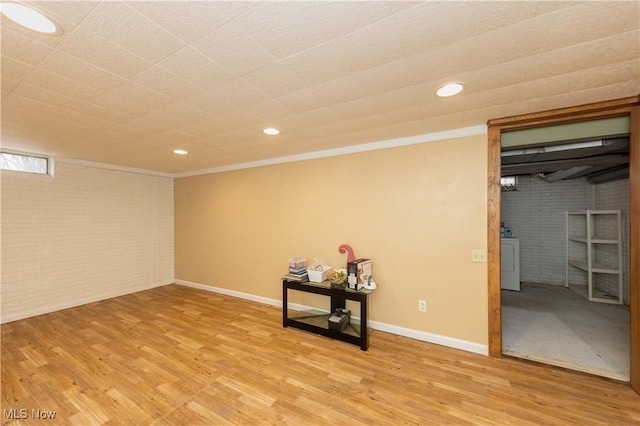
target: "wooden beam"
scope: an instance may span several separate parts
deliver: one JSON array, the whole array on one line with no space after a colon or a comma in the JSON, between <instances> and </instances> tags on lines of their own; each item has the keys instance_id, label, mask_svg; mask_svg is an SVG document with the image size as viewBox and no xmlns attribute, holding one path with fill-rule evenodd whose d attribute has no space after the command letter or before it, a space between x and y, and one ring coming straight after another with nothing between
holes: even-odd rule
<instances>
[{"instance_id":1,"label":"wooden beam","mask_svg":"<svg viewBox=\"0 0 640 426\"><path fill-rule=\"evenodd\" d=\"M488 238L488 279L489 337L489 355L493 357L502 357L501 323L500 272L500 204L501 188L500 184L501 170L500 126L489 126L488 131L488 185L487 189L488 203L488 210L487 214L488 220L487 228Z\"/></svg>"}]
</instances>

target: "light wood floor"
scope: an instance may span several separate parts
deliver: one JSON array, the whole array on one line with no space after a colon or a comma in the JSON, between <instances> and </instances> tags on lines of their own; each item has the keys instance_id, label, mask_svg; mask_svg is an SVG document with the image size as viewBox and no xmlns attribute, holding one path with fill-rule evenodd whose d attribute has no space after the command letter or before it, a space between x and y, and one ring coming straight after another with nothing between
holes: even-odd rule
<instances>
[{"instance_id":1,"label":"light wood floor","mask_svg":"<svg viewBox=\"0 0 640 426\"><path fill-rule=\"evenodd\" d=\"M112 424L145 425L289 424L293 425L338 424L500 424L638 425L640 421L640 398L624 383L511 359L494 359L376 331L372 332L369 351L364 352L355 346L281 326L281 309L176 285L172 285L2 325L2 424ZM46 421L32 418L33 410L56 411L55 419ZM7 419L13 413L16 418L27 412L28 419Z\"/></svg>"}]
</instances>

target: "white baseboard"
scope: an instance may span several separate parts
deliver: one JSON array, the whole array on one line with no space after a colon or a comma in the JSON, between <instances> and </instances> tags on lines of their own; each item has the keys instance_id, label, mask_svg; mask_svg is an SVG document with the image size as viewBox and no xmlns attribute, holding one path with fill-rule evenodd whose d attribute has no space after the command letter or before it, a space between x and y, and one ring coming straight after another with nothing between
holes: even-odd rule
<instances>
[{"instance_id":1,"label":"white baseboard","mask_svg":"<svg viewBox=\"0 0 640 426\"><path fill-rule=\"evenodd\" d=\"M206 285L183 280L175 279L174 283L185 286L216 293L239 298L257 302L278 307L282 307L282 301L274 299L258 296L251 294L227 289L223 288Z\"/></svg>"},{"instance_id":2,"label":"white baseboard","mask_svg":"<svg viewBox=\"0 0 640 426\"><path fill-rule=\"evenodd\" d=\"M375 321L368 321L372 329L373 329L423 341L465 351L484 355L488 355L488 346L468 341L440 335L392 325Z\"/></svg>"},{"instance_id":3,"label":"white baseboard","mask_svg":"<svg viewBox=\"0 0 640 426\"><path fill-rule=\"evenodd\" d=\"M119 291L107 293L102 293L98 295L94 295L86 298L70 300L59 304L41 307L27 311L9 314L2 314L0 321L2 324L23 319L54 312L87 304L99 301L121 296L162 286L174 283L173 279L161 282L153 283L141 287L137 287L131 291Z\"/></svg>"},{"instance_id":4,"label":"white baseboard","mask_svg":"<svg viewBox=\"0 0 640 426\"><path fill-rule=\"evenodd\" d=\"M369 321L369 324L372 329L419 340L465 351L484 355L488 355L488 346L472 342L440 335L397 326L376 321ZM282 307L282 301L227 289L181 280L174 280L176 284L182 285L211 292L240 298L278 307ZM318 308L291 303L290 302L289 307L294 310L307 310L311 309L318 310Z\"/></svg>"}]
</instances>

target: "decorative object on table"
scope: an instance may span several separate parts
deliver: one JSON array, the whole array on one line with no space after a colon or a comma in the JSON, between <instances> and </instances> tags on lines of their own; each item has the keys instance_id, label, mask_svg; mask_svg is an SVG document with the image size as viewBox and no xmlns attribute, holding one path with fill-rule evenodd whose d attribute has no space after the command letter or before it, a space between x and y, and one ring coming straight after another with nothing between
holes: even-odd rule
<instances>
[{"instance_id":1,"label":"decorative object on table","mask_svg":"<svg viewBox=\"0 0 640 426\"><path fill-rule=\"evenodd\" d=\"M337 287L342 288L346 287L347 277L347 273L346 269L342 268L340 269L333 269L329 271L327 275L327 279L332 283L332 287Z\"/></svg>"},{"instance_id":2,"label":"decorative object on table","mask_svg":"<svg viewBox=\"0 0 640 426\"><path fill-rule=\"evenodd\" d=\"M353 249L347 244L341 244L339 247L339 252L343 254L345 253L349 254L347 256L347 263L355 260L355 257Z\"/></svg>"},{"instance_id":3,"label":"decorative object on table","mask_svg":"<svg viewBox=\"0 0 640 426\"><path fill-rule=\"evenodd\" d=\"M299 257L294 257L289 259L289 273L282 278L291 281L300 282L304 282L308 281L308 276L307 269L305 265L306 259Z\"/></svg>"},{"instance_id":4,"label":"decorative object on table","mask_svg":"<svg viewBox=\"0 0 640 426\"><path fill-rule=\"evenodd\" d=\"M342 332L344 328L350 321L350 310L345 309L341 308L337 308L328 319L328 325L330 330Z\"/></svg>"},{"instance_id":5,"label":"decorative object on table","mask_svg":"<svg viewBox=\"0 0 640 426\"><path fill-rule=\"evenodd\" d=\"M372 267L371 260L367 259L361 258L348 263L347 266L348 281L348 285L350 289L358 290L363 288L371 275L372 277Z\"/></svg>"},{"instance_id":6,"label":"decorative object on table","mask_svg":"<svg viewBox=\"0 0 640 426\"><path fill-rule=\"evenodd\" d=\"M364 288L367 290L375 290L377 287L377 285L373 279L372 275L371 277L370 275L364 285Z\"/></svg>"},{"instance_id":7,"label":"decorative object on table","mask_svg":"<svg viewBox=\"0 0 640 426\"><path fill-rule=\"evenodd\" d=\"M298 269L303 268L305 267L306 259L302 257L293 257L289 259L289 268L292 269Z\"/></svg>"},{"instance_id":8,"label":"decorative object on table","mask_svg":"<svg viewBox=\"0 0 640 426\"><path fill-rule=\"evenodd\" d=\"M307 271L308 277L310 282L320 283L326 280L331 267L327 265L323 259L318 259L314 258L314 260L311 264L307 266Z\"/></svg>"}]
</instances>

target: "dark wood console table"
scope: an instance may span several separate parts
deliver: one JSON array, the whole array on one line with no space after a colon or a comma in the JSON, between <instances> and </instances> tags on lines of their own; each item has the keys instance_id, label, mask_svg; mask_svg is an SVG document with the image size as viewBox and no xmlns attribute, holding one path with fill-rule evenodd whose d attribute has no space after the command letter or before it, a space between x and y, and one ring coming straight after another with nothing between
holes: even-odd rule
<instances>
[{"instance_id":1,"label":"dark wood console table","mask_svg":"<svg viewBox=\"0 0 640 426\"><path fill-rule=\"evenodd\" d=\"M290 281L283 279L283 327L289 326L325 336L360 346L361 350L366 351L369 345L369 329L367 325L368 317L368 297L372 290L361 289L357 291L350 289L335 288L327 281L320 283L306 282L302 283ZM301 311L290 317L288 313L288 290L292 290L323 295L330 297L330 312L314 311ZM328 317L338 308L345 308L347 300L360 302L360 321L352 319L342 332L328 329Z\"/></svg>"}]
</instances>

